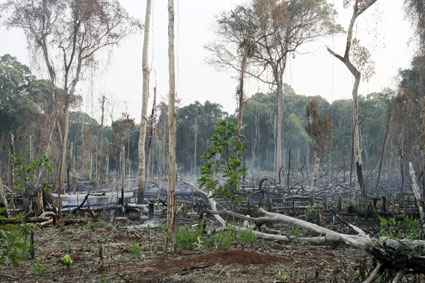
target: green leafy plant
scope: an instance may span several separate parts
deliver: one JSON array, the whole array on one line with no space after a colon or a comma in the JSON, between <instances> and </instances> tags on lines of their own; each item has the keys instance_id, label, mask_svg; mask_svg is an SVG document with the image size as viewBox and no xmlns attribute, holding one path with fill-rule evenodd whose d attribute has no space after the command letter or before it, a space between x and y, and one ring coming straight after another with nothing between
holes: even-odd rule
<instances>
[{"instance_id":1,"label":"green leafy plant","mask_svg":"<svg viewBox=\"0 0 425 283\"><path fill-rule=\"evenodd\" d=\"M130 254L139 255L141 252L141 248L138 244L134 243L133 242L130 252L132 253Z\"/></svg>"},{"instance_id":2,"label":"green leafy plant","mask_svg":"<svg viewBox=\"0 0 425 283\"><path fill-rule=\"evenodd\" d=\"M84 230L91 230L95 228L96 227L96 223L92 222L93 221L89 221L81 228Z\"/></svg>"},{"instance_id":3,"label":"green leafy plant","mask_svg":"<svg viewBox=\"0 0 425 283\"><path fill-rule=\"evenodd\" d=\"M254 234L252 229L248 229L244 230L238 231L238 237L239 241L245 245L253 246L257 241L257 237Z\"/></svg>"},{"instance_id":4,"label":"green leafy plant","mask_svg":"<svg viewBox=\"0 0 425 283\"><path fill-rule=\"evenodd\" d=\"M62 263L67 267L68 270L73 263L73 261L70 255L69 254L65 254L62 259Z\"/></svg>"},{"instance_id":5,"label":"green leafy plant","mask_svg":"<svg viewBox=\"0 0 425 283\"><path fill-rule=\"evenodd\" d=\"M308 205L306 208L306 214L310 214L314 213L316 209L312 206Z\"/></svg>"},{"instance_id":6,"label":"green leafy plant","mask_svg":"<svg viewBox=\"0 0 425 283\"><path fill-rule=\"evenodd\" d=\"M233 235L232 231L226 230L225 231L221 231L217 232L209 237L205 242L208 248L225 249L229 248L231 245L233 241Z\"/></svg>"},{"instance_id":7,"label":"green leafy plant","mask_svg":"<svg viewBox=\"0 0 425 283\"><path fill-rule=\"evenodd\" d=\"M287 281L289 277L288 276L285 272L284 274L281 270L278 270L276 273L276 275L277 279L283 281Z\"/></svg>"},{"instance_id":8,"label":"green leafy plant","mask_svg":"<svg viewBox=\"0 0 425 283\"><path fill-rule=\"evenodd\" d=\"M22 213L15 217L21 224L8 224L0 225L0 266L6 263L7 257L14 266L19 266L19 261L24 260L27 255L29 255L30 249L29 237L28 236L31 227L24 224ZM6 218L0 214L0 221ZM6 209L4 208L0 208L0 213Z\"/></svg>"},{"instance_id":9,"label":"green leafy plant","mask_svg":"<svg viewBox=\"0 0 425 283\"><path fill-rule=\"evenodd\" d=\"M159 233L166 233L167 231L167 225L165 224L161 224L156 227L156 228Z\"/></svg>"},{"instance_id":10,"label":"green leafy plant","mask_svg":"<svg viewBox=\"0 0 425 283\"><path fill-rule=\"evenodd\" d=\"M412 239L417 239L421 238L422 234L422 230L420 220L414 217L410 217L406 215L401 222L397 222L396 217L387 218L378 216L380 223L380 232L381 236L399 239L405 238Z\"/></svg>"},{"instance_id":11,"label":"green leafy plant","mask_svg":"<svg viewBox=\"0 0 425 283\"><path fill-rule=\"evenodd\" d=\"M298 237L302 235L302 228L300 226L296 225L293 228L293 229L290 234L293 236Z\"/></svg>"},{"instance_id":12,"label":"green leafy plant","mask_svg":"<svg viewBox=\"0 0 425 283\"><path fill-rule=\"evenodd\" d=\"M31 271L32 273L38 276L42 275L46 269L46 267L41 265L38 261L32 268Z\"/></svg>"},{"instance_id":13,"label":"green leafy plant","mask_svg":"<svg viewBox=\"0 0 425 283\"><path fill-rule=\"evenodd\" d=\"M198 243L202 243L202 240L204 236L203 233L202 228L198 228L192 229L186 226L182 227L178 227L176 231L176 238L177 246L183 250L192 250L196 247L201 248L201 245Z\"/></svg>"},{"instance_id":14,"label":"green leafy plant","mask_svg":"<svg viewBox=\"0 0 425 283\"><path fill-rule=\"evenodd\" d=\"M51 157L44 156L40 159L36 161L31 162L28 166L24 161L22 155L16 157L15 155L11 155L10 159L10 163L14 165L13 173L17 178L14 183L15 188L18 192L22 192L26 188L34 188L34 186L31 182L37 170L46 169L51 174L56 167L53 162ZM49 189L51 185L46 182L42 182L43 189Z\"/></svg>"},{"instance_id":15,"label":"green leafy plant","mask_svg":"<svg viewBox=\"0 0 425 283\"><path fill-rule=\"evenodd\" d=\"M238 194L239 186L241 182L242 178L246 174L247 168L243 166L242 161L244 153L244 144L240 141L240 137L237 136L237 132L235 124L224 120L220 120L218 125L215 130L215 134L210 139L211 144L202 156L206 163L201 168L201 176L198 181L201 187L205 187L207 191L211 192L210 198L220 197L231 202L233 212L235 208L242 201L243 197ZM233 218L233 224L235 224L234 216Z\"/></svg>"}]
</instances>

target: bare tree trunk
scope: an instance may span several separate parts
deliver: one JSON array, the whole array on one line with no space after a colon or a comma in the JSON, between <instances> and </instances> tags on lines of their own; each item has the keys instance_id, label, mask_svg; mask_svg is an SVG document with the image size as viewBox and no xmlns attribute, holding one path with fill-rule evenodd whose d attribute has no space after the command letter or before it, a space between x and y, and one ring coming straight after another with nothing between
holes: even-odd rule
<instances>
[{"instance_id":1,"label":"bare tree trunk","mask_svg":"<svg viewBox=\"0 0 425 283\"><path fill-rule=\"evenodd\" d=\"M276 163L275 174L277 179L280 179L279 173L282 166L283 168L284 164L284 155L283 126L283 84L281 79L278 79L277 88L277 109L276 132Z\"/></svg>"},{"instance_id":2,"label":"bare tree trunk","mask_svg":"<svg viewBox=\"0 0 425 283\"><path fill-rule=\"evenodd\" d=\"M31 164L32 160L32 150L33 152L32 147L32 135L29 135L29 161Z\"/></svg>"},{"instance_id":3,"label":"bare tree trunk","mask_svg":"<svg viewBox=\"0 0 425 283\"><path fill-rule=\"evenodd\" d=\"M146 175L146 182L144 183L147 183L149 179L150 173L152 173L152 170L150 170L150 164L152 159L153 161L152 154L153 156L154 146L153 148L155 132L154 130L155 126L155 122L156 102L156 87L154 87L154 95L150 123L150 136L148 146L148 158L146 168L147 168Z\"/></svg>"},{"instance_id":4,"label":"bare tree trunk","mask_svg":"<svg viewBox=\"0 0 425 283\"><path fill-rule=\"evenodd\" d=\"M238 139L240 142L243 119L243 115L244 97L244 79L247 66L247 56L243 55L241 63L241 69L239 81L239 85L237 90L238 106L238 120L237 131Z\"/></svg>"},{"instance_id":5,"label":"bare tree trunk","mask_svg":"<svg viewBox=\"0 0 425 283\"><path fill-rule=\"evenodd\" d=\"M10 163L10 182L11 192L10 207L13 209L15 209L15 204L14 197L15 193L14 182L14 165L11 161ZM16 158L15 146L14 141L15 143L15 138L13 134L10 134L10 151L12 155Z\"/></svg>"},{"instance_id":6,"label":"bare tree trunk","mask_svg":"<svg viewBox=\"0 0 425 283\"><path fill-rule=\"evenodd\" d=\"M419 189L419 186L416 180L416 175L413 166L411 162L409 162L409 166L410 174L412 185L412 189L414 193L416 200L420 216L422 224L423 231L425 234L425 213L423 205L424 201Z\"/></svg>"},{"instance_id":7,"label":"bare tree trunk","mask_svg":"<svg viewBox=\"0 0 425 283\"><path fill-rule=\"evenodd\" d=\"M175 99L175 86L174 41L174 0L168 0L168 10L169 24L168 28L169 44L169 109L168 113L169 117L169 162L168 185L168 190L167 229L171 246L171 251L175 253L176 247L175 229L176 223L176 200L175 196L176 154L176 122Z\"/></svg>"},{"instance_id":8,"label":"bare tree trunk","mask_svg":"<svg viewBox=\"0 0 425 283\"><path fill-rule=\"evenodd\" d=\"M258 151L259 139L259 124L258 109L256 109L255 114L254 123L255 131L255 135L253 139L252 154L252 168L255 168L260 169L255 164Z\"/></svg>"},{"instance_id":9,"label":"bare tree trunk","mask_svg":"<svg viewBox=\"0 0 425 283\"><path fill-rule=\"evenodd\" d=\"M146 139L147 118L147 114L149 91L149 80L150 70L148 62L149 41L151 9L151 0L147 0L146 5L145 26L144 33L143 56L142 62L143 74L143 87L142 110L140 128L138 149L139 153L138 180L138 188L137 203L142 204L144 200L145 181L146 171L145 143Z\"/></svg>"},{"instance_id":10,"label":"bare tree trunk","mask_svg":"<svg viewBox=\"0 0 425 283\"><path fill-rule=\"evenodd\" d=\"M101 109L102 113L101 116L101 125L99 141L99 148L97 156L97 170L96 183L96 187L99 187L101 182L102 169L103 149L103 143L104 123L104 112L105 96L102 96L101 101Z\"/></svg>"},{"instance_id":11,"label":"bare tree trunk","mask_svg":"<svg viewBox=\"0 0 425 283\"><path fill-rule=\"evenodd\" d=\"M125 203L124 199L125 189L126 168L125 153L125 142L123 142L122 149L122 159L121 172L122 178L121 191L121 199L122 211L123 215L125 211L125 206L124 208Z\"/></svg>"},{"instance_id":12,"label":"bare tree trunk","mask_svg":"<svg viewBox=\"0 0 425 283\"><path fill-rule=\"evenodd\" d=\"M59 178L59 190L62 190L63 193L65 193L64 183L65 179L65 174L67 155L67 144L69 129L69 102L67 101L65 102L64 115L64 132L62 142L62 150L60 167ZM68 100L68 97L65 99Z\"/></svg>"},{"instance_id":13,"label":"bare tree trunk","mask_svg":"<svg viewBox=\"0 0 425 283\"><path fill-rule=\"evenodd\" d=\"M375 197L377 197L378 188L381 174L383 159L384 159L384 155L387 142L387 140L389 133L391 117L391 111L390 114L388 116L387 125L385 133L384 142L382 148L379 164L378 172L377 181L375 189Z\"/></svg>"},{"instance_id":14,"label":"bare tree trunk","mask_svg":"<svg viewBox=\"0 0 425 283\"><path fill-rule=\"evenodd\" d=\"M109 172L109 153L106 157L106 175L105 173L106 178L108 178Z\"/></svg>"},{"instance_id":15,"label":"bare tree trunk","mask_svg":"<svg viewBox=\"0 0 425 283\"><path fill-rule=\"evenodd\" d=\"M310 203L313 206L315 203L315 196L317 188L318 179L319 179L320 160L320 156L318 151L316 150L314 150L314 161L313 172L312 187ZM315 146L312 147L315 148Z\"/></svg>"},{"instance_id":16,"label":"bare tree trunk","mask_svg":"<svg viewBox=\"0 0 425 283\"><path fill-rule=\"evenodd\" d=\"M3 183L1 177L0 179L0 200L3 204L6 209L9 209L9 205L6 197L7 193L5 191L3 187Z\"/></svg>"},{"instance_id":17,"label":"bare tree trunk","mask_svg":"<svg viewBox=\"0 0 425 283\"><path fill-rule=\"evenodd\" d=\"M194 131L194 158L193 173L196 177L197 171L197 148L198 130L198 122L197 118L195 118Z\"/></svg>"}]
</instances>

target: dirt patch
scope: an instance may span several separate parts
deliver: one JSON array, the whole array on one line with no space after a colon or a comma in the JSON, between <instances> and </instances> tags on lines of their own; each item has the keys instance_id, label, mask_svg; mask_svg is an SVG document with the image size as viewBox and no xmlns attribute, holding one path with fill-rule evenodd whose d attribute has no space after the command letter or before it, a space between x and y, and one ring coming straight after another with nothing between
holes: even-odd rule
<instances>
[{"instance_id":1,"label":"dirt patch","mask_svg":"<svg viewBox=\"0 0 425 283\"><path fill-rule=\"evenodd\" d=\"M239 250L229 250L220 252L194 256L186 256L180 259L168 260L159 260L150 264L143 265L141 269L148 270L148 272L141 272L145 275L154 274L154 276L150 276L150 279L158 278L178 272L182 272L209 267L219 264L223 266L236 264L249 266L252 265L270 265L287 261L281 257L258 253L253 251Z\"/></svg>"}]
</instances>

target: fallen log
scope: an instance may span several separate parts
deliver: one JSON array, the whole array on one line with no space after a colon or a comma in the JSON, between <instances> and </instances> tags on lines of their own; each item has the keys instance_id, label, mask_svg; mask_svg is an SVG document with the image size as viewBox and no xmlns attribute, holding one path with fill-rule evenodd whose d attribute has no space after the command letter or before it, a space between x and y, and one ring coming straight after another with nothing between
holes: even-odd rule
<instances>
[{"instance_id":1,"label":"fallen log","mask_svg":"<svg viewBox=\"0 0 425 283\"><path fill-rule=\"evenodd\" d=\"M52 218L44 217L27 217L22 219L20 218L5 218L1 220L0 219L0 224L14 224L31 223L44 222L49 220Z\"/></svg>"},{"instance_id":2,"label":"fallen log","mask_svg":"<svg viewBox=\"0 0 425 283\"><path fill-rule=\"evenodd\" d=\"M395 264L389 265L387 261L394 254L387 251L397 251L399 256L408 254L408 251L414 251L416 248L425 246L425 241L421 240L411 240L405 239L397 240L386 237L373 238L368 235L360 228L346 222L357 234L356 235L340 233L318 225L299 219L277 213L269 212L260 207L259 210L265 216L257 217L247 217L231 211L224 210L218 211L216 207L217 205L216 201L211 197L211 193L208 193L200 189L193 184L188 182L183 182L187 185L207 197L211 207L211 211L213 215L222 226L226 226L226 222L219 214L231 215L244 220L255 222L282 222L300 226L302 228L315 232L321 236L314 237L298 237L270 234L257 231L253 231L254 235L260 238L268 240L291 241L300 241L314 243L342 243L362 249L368 252L377 259L380 263L365 282L372 282L386 270L390 268L397 272L394 281L397 282L406 274L413 273L425 273L425 257L419 256L414 258L412 263L412 257L404 258L403 264ZM241 231L248 230L245 227L235 226L235 229ZM387 253L378 256L383 247Z\"/></svg>"}]
</instances>

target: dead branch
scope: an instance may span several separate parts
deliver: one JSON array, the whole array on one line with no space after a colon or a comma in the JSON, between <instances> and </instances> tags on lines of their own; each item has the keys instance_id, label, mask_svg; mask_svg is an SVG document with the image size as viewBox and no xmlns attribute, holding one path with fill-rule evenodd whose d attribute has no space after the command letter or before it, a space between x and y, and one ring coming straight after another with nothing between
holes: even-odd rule
<instances>
[{"instance_id":1,"label":"dead branch","mask_svg":"<svg viewBox=\"0 0 425 283\"><path fill-rule=\"evenodd\" d=\"M372 272L370 275L363 283L371 283L375 281L381 273L382 265L381 263L378 263L376 267Z\"/></svg>"}]
</instances>

